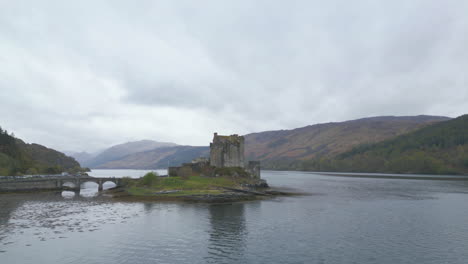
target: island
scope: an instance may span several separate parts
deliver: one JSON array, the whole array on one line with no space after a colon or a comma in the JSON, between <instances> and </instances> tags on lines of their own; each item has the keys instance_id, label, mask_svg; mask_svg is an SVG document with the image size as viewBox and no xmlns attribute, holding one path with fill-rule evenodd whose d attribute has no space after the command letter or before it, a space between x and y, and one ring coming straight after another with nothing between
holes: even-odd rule
<instances>
[{"instance_id":1,"label":"island","mask_svg":"<svg viewBox=\"0 0 468 264\"><path fill-rule=\"evenodd\" d=\"M244 149L244 137L236 134L227 136L222 136L214 133L213 141L210 145L210 158L202 157L195 159L190 163L185 163L178 167L168 167L168 175L163 177L151 172L139 179L123 178L121 182L121 186L107 191L114 197L119 199L142 200L170 200L212 202L228 202L259 199L280 195L293 195L290 193L270 188L265 180L260 178L260 161L253 161L245 162Z\"/></svg>"}]
</instances>

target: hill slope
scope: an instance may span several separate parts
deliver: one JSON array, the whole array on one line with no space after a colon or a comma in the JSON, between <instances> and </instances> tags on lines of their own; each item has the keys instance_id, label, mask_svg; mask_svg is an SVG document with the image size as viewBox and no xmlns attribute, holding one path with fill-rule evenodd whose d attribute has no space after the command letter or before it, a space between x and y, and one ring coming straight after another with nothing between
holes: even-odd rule
<instances>
[{"instance_id":1,"label":"hill slope","mask_svg":"<svg viewBox=\"0 0 468 264\"><path fill-rule=\"evenodd\" d=\"M0 128L0 175L37 174L37 173L48 174L53 174L60 173L64 171L69 171L73 172L82 170L79 163L74 159L65 155L65 154L38 144L28 144L8 134Z\"/></svg>"},{"instance_id":2,"label":"hill slope","mask_svg":"<svg viewBox=\"0 0 468 264\"><path fill-rule=\"evenodd\" d=\"M468 174L468 115L464 115L455 119L431 125L408 134L403 135L379 143L368 145L362 145L340 155L333 159L326 161L322 161L321 169L338 171L380 172L403 173L442 174Z\"/></svg>"},{"instance_id":3,"label":"hill slope","mask_svg":"<svg viewBox=\"0 0 468 264\"><path fill-rule=\"evenodd\" d=\"M142 152L159 148L163 147L167 147L176 146L174 143L160 142L149 140L139 140L141 141L129 142L113 146L105 150L94 157L83 160L83 165L89 167L96 168L102 165L112 161L120 159L128 155L135 153Z\"/></svg>"},{"instance_id":4,"label":"hill slope","mask_svg":"<svg viewBox=\"0 0 468 264\"><path fill-rule=\"evenodd\" d=\"M64 153L68 156L72 157L81 164L86 164L90 161L95 157L100 154L100 152L98 153L78 152L68 151L64 151Z\"/></svg>"},{"instance_id":5,"label":"hill slope","mask_svg":"<svg viewBox=\"0 0 468 264\"><path fill-rule=\"evenodd\" d=\"M290 130L271 131L249 134L245 136L246 140L245 145L247 159L252 160L261 160L266 168L273 168L277 165L278 161L307 160L314 159L320 157L331 157L350 150L354 147L362 144L366 144L378 142L403 134L407 133L431 124L442 121L449 120L449 117L427 116L404 116L400 117L388 116L380 116L360 119L342 122L318 124Z\"/></svg>"},{"instance_id":6,"label":"hill slope","mask_svg":"<svg viewBox=\"0 0 468 264\"><path fill-rule=\"evenodd\" d=\"M200 147L188 146L176 146L174 147L163 147L148 151L130 154L122 158L98 165L96 168L103 169L151 169L166 168L170 166L177 166L183 163L189 162L195 158L200 157L209 157L209 148L204 146Z\"/></svg>"}]
</instances>

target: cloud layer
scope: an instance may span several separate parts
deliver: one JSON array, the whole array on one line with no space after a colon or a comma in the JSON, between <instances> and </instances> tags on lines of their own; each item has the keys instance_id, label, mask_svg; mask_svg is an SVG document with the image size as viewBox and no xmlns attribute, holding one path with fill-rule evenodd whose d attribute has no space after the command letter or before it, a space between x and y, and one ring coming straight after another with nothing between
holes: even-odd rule
<instances>
[{"instance_id":1,"label":"cloud layer","mask_svg":"<svg viewBox=\"0 0 468 264\"><path fill-rule=\"evenodd\" d=\"M468 22L466 1L335 1L71 1L0 1L0 125L29 142L36 142L62 150L95 150L126 141L146 138L183 144L207 145L213 132L241 134L265 130L293 128L320 122L337 121L377 115L405 115L428 114L455 116L466 113L468 108Z\"/></svg>"}]
</instances>

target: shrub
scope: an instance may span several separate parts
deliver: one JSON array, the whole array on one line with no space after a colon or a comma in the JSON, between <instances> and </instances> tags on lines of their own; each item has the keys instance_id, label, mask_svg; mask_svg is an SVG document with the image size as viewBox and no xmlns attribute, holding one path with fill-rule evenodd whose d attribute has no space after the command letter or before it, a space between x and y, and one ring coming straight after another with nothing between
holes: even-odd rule
<instances>
[{"instance_id":1,"label":"shrub","mask_svg":"<svg viewBox=\"0 0 468 264\"><path fill-rule=\"evenodd\" d=\"M45 169L45 173L50 174L58 174L62 173L63 169L61 167L57 165L58 166L49 167Z\"/></svg>"},{"instance_id":2,"label":"shrub","mask_svg":"<svg viewBox=\"0 0 468 264\"><path fill-rule=\"evenodd\" d=\"M140 179L140 184L147 186L151 186L155 184L159 178L158 174L154 172L150 172L146 174L141 178Z\"/></svg>"},{"instance_id":3,"label":"shrub","mask_svg":"<svg viewBox=\"0 0 468 264\"><path fill-rule=\"evenodd\" d=\"M121 184L124 186L129 186L132 182L132 178L128 176L124 176L123 178L122 176Z\"/></svg>"},{"instance_id":4,"label":"shrub","mask_svg":"<svg viewBox=\"0 0 468 264\"><path fill-rule=\"evenodd\" d=\"M35 168L30 168L26 171L26 175L37 175L38 173L37 169Z\"/></svg>"}]
</instances>

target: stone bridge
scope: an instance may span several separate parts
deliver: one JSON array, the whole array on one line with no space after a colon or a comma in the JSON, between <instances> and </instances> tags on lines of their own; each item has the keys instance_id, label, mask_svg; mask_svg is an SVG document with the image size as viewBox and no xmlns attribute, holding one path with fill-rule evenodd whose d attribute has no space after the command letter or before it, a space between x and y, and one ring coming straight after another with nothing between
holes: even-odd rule
<instances>
[{"instance_id":1,"label":"stone bridge","mask_svg":"<svg viewBox=\"0 0 468 264\"><path fill-rule=\"evenodd\" d=\"M103 184L106 182L111 182L115 183L117 187L122 186L122 179L113 177L98 177L100 178L92 177L45 177L43 178L31 178L9 179L4 180L0 179L0 192L30 191L57 190L69 190L78 191L81 189L81 185L86 182L94 182L98 184L98 190L101 191L103 190ZM71 184L73 185L73 187L67 186Z\"/></svg>"},{"instance_id":2,"label":"stone bridge","mask_svg":"<svg viewBox=\"0 0 468 264\"><path fill-rule=\"evenodd\" d=\"M76 187L74 189L80 190L79 189L81 188L81 184L87 182L93 182L98 184L98 190L101 191L103 190L103 184L106 182L113 182L118 187L119 187L123 184L121 184L122 179L121 178L109 177L103 177L99 178L91 177L66 177L65 179L63 178L56 178L56 186L62 189L67 189L66 185L64 184L70 183L74 183L72 184Z\"/></svg>"}]
</instances>

